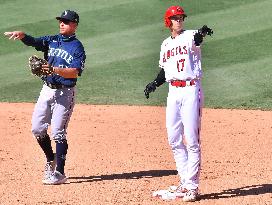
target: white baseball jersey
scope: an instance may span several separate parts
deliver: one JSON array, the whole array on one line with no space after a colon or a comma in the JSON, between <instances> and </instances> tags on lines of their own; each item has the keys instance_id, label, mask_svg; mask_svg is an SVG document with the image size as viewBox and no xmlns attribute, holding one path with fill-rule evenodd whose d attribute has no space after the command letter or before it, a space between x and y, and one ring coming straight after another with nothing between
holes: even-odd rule
<instances>
[{"instance_id":1,"label":"white baseball jersey","mask_svg":"<svg viewBox=\"0 0 272 205\"><path fill-rule=\"evenodd\" d=\"M199 79L202 77L201 64L201 52L200 47L194 45L194 34L198 31L194 30L185 30L184 32L174 38L171 36L164 40L161 46L159 66L164 69L166 81L169 82L173 80L182 80Z\"/></svg>"}]
</instances>

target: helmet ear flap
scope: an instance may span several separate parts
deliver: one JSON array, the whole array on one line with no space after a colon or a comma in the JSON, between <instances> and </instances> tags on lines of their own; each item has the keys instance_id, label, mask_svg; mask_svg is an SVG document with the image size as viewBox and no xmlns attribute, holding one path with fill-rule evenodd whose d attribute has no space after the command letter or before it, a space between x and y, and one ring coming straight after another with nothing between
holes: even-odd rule
<instances>
[{"instance_id":1,"label":"helmet ear flap","mask_svg":"<svg viewBox=\"0 0 272 205\"><path fill-rule=\"evenodd\" d=\"M165 27L169 28L170 27L172 23L170 19L169 18L165 18Z\"/></svg>"}]
</instances>

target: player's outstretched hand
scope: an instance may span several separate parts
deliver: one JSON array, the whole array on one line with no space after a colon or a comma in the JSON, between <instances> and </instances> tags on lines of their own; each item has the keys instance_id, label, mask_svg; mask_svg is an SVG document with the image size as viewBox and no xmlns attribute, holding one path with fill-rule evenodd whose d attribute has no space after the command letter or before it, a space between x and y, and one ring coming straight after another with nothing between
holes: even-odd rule
<instances>
[{"instance_id":1,"label":"player's outstretched hand","mask_svg":"<svg viewBox=\"0 0 272 205\"><path fill-rule=\"evenodd\" d=\"M8 37L10 38L8 39L19 40L20 40L25 37L25 33L22 31L13 31L11 32L4 32L4 35Z\"/></svg>"},{"instance_id":2,"label":"player's outstretched hand","mask_svg":"<svg viewBox=\"0 0 272 205\"><path fill-rule=\"evenodd\" d=\"M213 34L213 30L206 25L202 26L200 29L199 28L197 33L195 33L194 38L195 45L198 46L203 42L203 38L207 35L211 35L210 36Z\"/></svg>"},{"instance_id":3,"label":"player's outstretched hand","mask_svg":"<svg viewBox=\"0 0 272 205\"><path fill-rule=\"evenodd\" d=\"M156 83L157 82L154 81L150 82L150 83L146 85L146 87L144 91L144 93L147 99L149 98L149 95L150 93L155 91L156 89Z\"/></svg>"},{"instance_id":4,"label":"player's outstretched hand","mask_svg":"<svg viewBox=\"0 0 272 205\"><path fill-rule=\"evenodd\" d=\"M213 33L213 30L206 25L202 26L199 30L199 31L205 38L206 35L210 35L210 37Z\"/></svg>"}]
</instances>

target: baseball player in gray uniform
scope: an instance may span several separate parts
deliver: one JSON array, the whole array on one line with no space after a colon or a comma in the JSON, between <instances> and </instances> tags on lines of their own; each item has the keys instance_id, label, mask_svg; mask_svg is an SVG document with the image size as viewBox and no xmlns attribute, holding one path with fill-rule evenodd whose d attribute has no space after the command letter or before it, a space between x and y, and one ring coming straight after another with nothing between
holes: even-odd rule
<instances>
[{"instance_id":1,"label":"baseball player in gray uniform","mask_svg":"<svg viewBox=\"0 0 272 205\"><path fill-rule=\"evenodd\" d=\"M156 79L147 85L144 92L148 99L150 93L165 82L169 83L169 90L167 99L166 118L166 124L169 143L172 149L178 173L180 177L180 184L175 191L179 197L182 196L184 201L195 201L198 196L200 165L201 156L200 151L200 123L203 98L201 83L202 74L201 63L201 53L200 46L204 37L207 33L211 36L212 30L205 26L198 30L184 30L183 24L186 14L181 6L171 6L166 10L165 17L165 26L170 29L171 36L165 39L161 46L159 66L161 69Z\"/></svg>"},{"instance_id":2,"label":"baseball player in gray uniform","mask_svg":"<svg viewBox=\"0 0 272 205\"><path fill-rule=\"evenodd\" d=\"M42 51L48 63L48 69L53 67L53 74L41 77L44 84L37 102L35 106L32 118L32 132L46 156L47 161L45 167L43 183L46 184L60 184L65 183L67 179L65 175L64 169L67 151L68 150L67 135L67 129L70 118L72 114L75 103L76 85L77 77L81 75L84 69L85 57L86 59L84 48L81 42L77 39L75 34L79 21L79 16L75 11L65 10L60 16L55 18L59 21L59 34L51 36L44 36L36 38L29 35L21 31L4 32L4 34L10 38L8 39L21 40L25 45L34 47L38 51ZM51 125L52 137L56 144L56 154L54 154L51 144L51 140L47 132L49 125Z\"/></svg>"}]
</instances>

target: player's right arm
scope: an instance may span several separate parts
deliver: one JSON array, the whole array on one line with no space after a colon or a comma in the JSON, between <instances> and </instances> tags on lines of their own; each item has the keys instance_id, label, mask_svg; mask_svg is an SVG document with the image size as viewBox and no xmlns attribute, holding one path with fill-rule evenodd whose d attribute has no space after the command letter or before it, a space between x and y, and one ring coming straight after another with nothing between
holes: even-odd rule
<instances>
[{"instance_id":1,"label":"player's right arm","mask_svg":"<svg viewBox=\"0 0 272 205\"><path fill-rule=\"evenodd\" d=\"M25 37L25 33L22 31L13 31L9 32L5 32L4 35L8 37L9 37L10 40L13 40L11 39L16 40L20 40L24 38Z\"/></svg>"},{"instance_id":2,"label":"player's right arm","mask_svg":"<svg viewBox=\"0 0 272 205\"><path fill-rule=\"evenodd\" d=\"M165 73L164 69L162 67L161 69L154 81L156 85L156 87L158 87L165 83L166 82Z\"/></svg>"},{"instance_id":3,"label":"player's right arm","mask_svg":"<svg viewBox=\"0 0 272 205\"><path fill-rule=\"evenodd\" d=\"M21 31L12 31L10 32L5 32L4 35L8 37L9 37L10 40L21 40L25 45L35 47L35 48L37 51L41 51L45 52L48 48L48 46L45 42L45 39L43 38L35 38L31 36L26 34L25 32Z\"/></svg>"},{"instance_id":4,"label":"player's right arm","mask_svg":"<svg viewBox=\"0 0 272 205\"><path fill-rule=\"evenodd\" d=\"M155 91L157 87L158 87L165 83L166 82L165 73L164 69L163 68L164 64L163 66L164 59L163 52L164 45L166 44L165 41L167 40L164 40L161 46L160 55L159 66L161 69L158 74L156 78L151 82L147 84L145 88L144 93L147 99L149 98L149 95L150 93Z\"/></svg>"},{"instance_id":5,"label":"player's right arm","mask_svg":"<svg viewBox=\"0 0 272 205\"><path fill-rule=\"evenodd\" d=\"M165 76L165 72L163 68L161 68L161 69L157 76L153 81L146 85L146 87L144 91L144 93L147 99L149 98L149 95L150 93L155 91L157 87L158 87L165 83L166 81Z\"/></svg>"}]
</instances>

